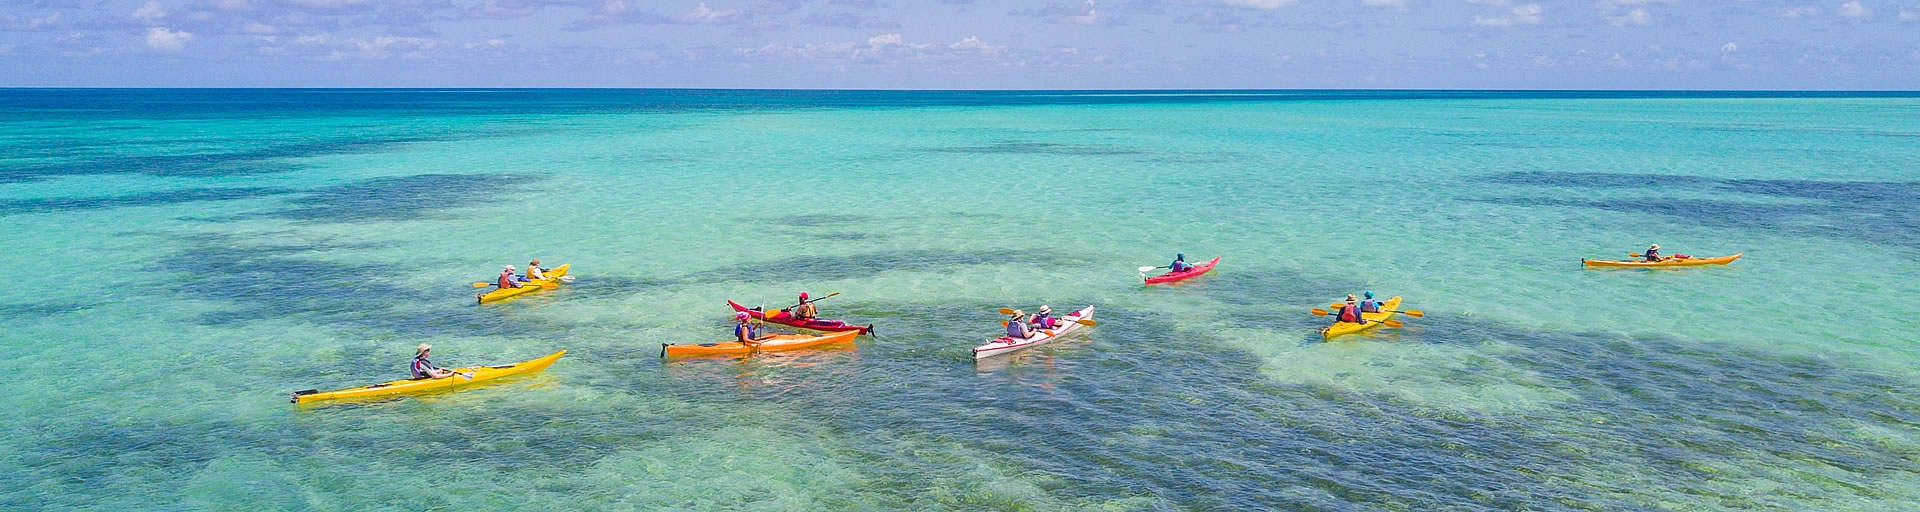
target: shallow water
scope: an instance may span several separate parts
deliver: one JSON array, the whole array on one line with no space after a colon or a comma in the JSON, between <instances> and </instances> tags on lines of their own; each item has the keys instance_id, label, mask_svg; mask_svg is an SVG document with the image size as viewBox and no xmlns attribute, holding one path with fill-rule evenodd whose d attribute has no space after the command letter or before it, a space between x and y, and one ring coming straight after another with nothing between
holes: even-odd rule
<instances>
[{"instance_id":1,"label":"shallow water","mask_svg":"<svg viewBox=\"0 0 1920 512\"><path fill-rule=\"evenodd\" d=\"M1890 510L1920 501L1920 371L1920 284L1920 97L1897 96L1293 92L1221 95L701 91L12 91L0 92L0 229L18 272L0 347L0 509L281 509L1021 509ZM858 348L662 362L658 344L715 341L728 336L726 299L779 308L797 291L843 293L821 304L824 314L878 327ZM446 364L496 364L570 350L547 372L447 393L311 407L287 404L290 390L347 387L396 378L422 341ZM975 364L968 349L997 333L995 307L1096 306L1099 325L1037 350ZM1407 298L1407 326L1323 343L1310 310L1364 289ZM532 257L573 265L573 285L476 308L469 285ZM1676 270L1582 270L1577 259L1621 257L1657 241L1670 253L1747 255L1730 266ZM1134 267L1161 264L1174 252L1223 260L1217 272L1176 286L1140 287Z\"/></svg>"}]
</instances>

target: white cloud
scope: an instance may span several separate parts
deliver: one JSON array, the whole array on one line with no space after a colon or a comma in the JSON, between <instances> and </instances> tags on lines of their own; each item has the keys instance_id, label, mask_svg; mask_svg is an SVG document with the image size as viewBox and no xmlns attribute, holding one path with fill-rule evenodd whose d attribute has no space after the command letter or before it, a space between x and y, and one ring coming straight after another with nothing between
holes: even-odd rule
<instances>
[{"instance_id":1,"label":"white cloud","mask_svg":"<svg viewBox=\"0 0 1920 512\"><path fill-rule=\"evenodd\" d=\"M55 26L59 21L61 16L61 12L54 12L47 16L30 19L27 25L27 30L36 30L44 28L49 28ZM12 21L11 16L6 21Z\"/></svg>"},{"instance_id":2,"label":"white cloud","mask_svg":"<svg viewBox=\"0 0 1920 512\"><path fill-rule=\"evenodd\" d=\"M1107 20L1106 16L1097 8L1095 0L1086 0L1080 14L1059 16L1047 19L1049 22L1058 23L1084 25L1095 25Z\"/></svg>"},{"instance_id":3,"label":"white cloud","mask_svg":"<svg viewBox=\"0 0 1920 512\"><path fill-rule=\"evenodd\" d=\"M1512 5L1511 0L1467 0L1467 3L1497 6L1508 6Z\"/></svg>"},{"instance_id":4,"label":"white cloud","mask_svg":"<svg viewBox=\"0 0 1920 512\"><path fill-rule=\"evenodd\" d=\"M1639 8L1635 8L1624 15L1618 16L1608 16L1607 20L1609 24L1617 26L1631 25L1642 26L1647 26L1652 24L1653 20L1652 16L1644 9Z\"/></svg>"},{"instance_id":5,"label":"white cloud","mask_svg":"<svg viewBox=\"0 0 1920 512\"><path fill-rule=\"evenodd\" d=\"M186 43L193 38L194 34L182 31L176 32L164 27L153 27L146 34L145 41L148 46L155 49L165 51L177 51L183 49Z\"/></svg>"},{"instance_id":6,"label":"white cloud","mask_svg":"<svg viewBox=\"0 0 1920 512\"><path fill-rule=\"evenodd\" d=\"M1738 50L1738 45L1732 42L1728 42L1720 48L1723 53L1728 53L1733 52Z\"/></svg>"},{"instance_id":7,"label":"white cloud","mask_svg":"<svg viewBox=\"0 0 1920 512\"><path fill-rule=\"evenodd\" d=\"M1216 0L1222 5L1226 6L1269 10L1282 8L1296 3L1296 0Z\"/></svg>"},{"instance_id":8,"label":"white cloud","mask_svg":"<svg viewBox=\"0 0 1920 512\"><path fill-rule=\"evenodd\" d=\"M1544 9L1538 4L1526 4L1511 8L1509 16L1491 17L1475 16L1473 20L1474 24L1486 26L1507 26L1527 24L1537 24L1543 19ZM1506 0L1492 0L1502 2Z\"/></svg>"},{"instance_id":9,"label":"white cloud","mask_svg":"<svg viewBox=\"0 0 1920 512\"><path fill-rule=\"evenodd\" d=\"M1842 16L1860 18L1871 16L1873 12L1864 6L1857 0L1842 4L1837 13Z\"/></svg>"},{"instance_id":10,"label":"white cloud","mask_svg":"<svg viewBox=\"0 0 1920 512\"><path fill-rule=\"evenodd\" d=\"M1373 6L1386 7L1405 8L1405 0L1362 0L1362 5Z\"/></svg>"},{"instance_id":11,"label":"white cloud","mask_svg":"<svg viewBox=\"0 0 1920 512\"><path fill-rule=\"evenodd\" d=\"M703 1L694 9L677 18L680 22L696 24L723 24L738 21L743 18L745 13L740 9L732 8L717 10L711 9Z\"/></svg>"},{"instance_id":12,"label":"white cloud","mask_svg":"<svg viewBox=\"0 0 1920 512\"><path fill-rule=\"evenodd\" d=\"M145 22L150 24L157 23L160 19L165 17L167 13L161 5L156 1L150 0L141 7L131 13L131 17Z\"/></svg>"},{"instance_id":13,"label":"white cloud","mask_svg":"<svg viewBox=\"0 0 1920 512\"><path fill-rule=\"evenodd\" d=\"M1777 16L1787 18L1795 18L1812 17L1820 15L1822 11L1820 8L1811 6L1804 6L1800 7L1795 7L1787 8L1777 11Z\"/></svg>"},{"instance_id":14,"label":"white cloud","mask_svg":"<svg viewBox=\"0 0 1920 512\"><path fill-rule=\"evenodd\" d=\"M997 53L1002 50L1006 49L1006 46L996 46L985 43L975 36L969 36L948 46L949 49L959 52L972 52L985 55Z\"/></svg>"},{"instance_id":15,"label":"white cloud","mask_svg":"<svg viewBox=\"0 0 1920 512\"><path fill-rule=\"evenodd\" d=\"M242 28L242 32L250 34L263 35L268 35L277 34L279 31L278 27L268 25L253 21L248 21Z\"/></svg>"},{"instance_id":16,"label":"white cloud","mask_svg":"<svg viewBox=\"0 0 1920 512\"><path fill-rule=\"evenodd\" d=\"M1902 21L1920 21L1920 10L1911 11L1903 7L1899 12L1898 19Z\"/></svg>"}]
</instances>

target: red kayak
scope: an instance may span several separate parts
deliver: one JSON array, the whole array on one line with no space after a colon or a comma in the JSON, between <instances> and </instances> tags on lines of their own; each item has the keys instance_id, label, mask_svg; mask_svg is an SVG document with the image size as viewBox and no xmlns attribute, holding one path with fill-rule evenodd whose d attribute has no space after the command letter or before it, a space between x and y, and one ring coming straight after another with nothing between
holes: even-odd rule
<instances>
[{"instance_id":1,"label":"red kayak","mask_svg":"<svg viewBox=\"0 0 1920 512\"><path fill-rule=\"evenodd\" d=\"M1186 272L1172 272L1144 279L1146 284L1152 284L1165 283L1179 281L1198 276L1211 271L1221 258L1217 257L1207 262L1194 266Z\"/></svg>"},{"instance_id":2,"label":"red kayak","mask_svg":"<svg viewBox=\"0 0 1920 512\"><path fill-rule=\"evenodd\" d=\"M728 304L737 311L748 313L751 317L772 323L813 330L830 332L859 331L863 334L871 334L873 325L864 326L848 324L843 321L814 319L806 321L800 321L791 317L789 311L782 311L770 317L763 312L756 308L750 308L728 300Z\"/></svg>"}]
</instances>

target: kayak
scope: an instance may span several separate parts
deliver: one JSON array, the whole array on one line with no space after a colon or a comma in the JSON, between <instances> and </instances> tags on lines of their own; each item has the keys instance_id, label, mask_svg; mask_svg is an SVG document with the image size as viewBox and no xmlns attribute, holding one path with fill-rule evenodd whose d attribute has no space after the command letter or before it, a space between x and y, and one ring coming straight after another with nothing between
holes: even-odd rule
<instances>
[{"instance_id":1,"label":"kayak","mask_svg":"<svg viewBox=\"0 0 1920 512\"><path fill-rule=\"evenodd\" d=\"M1650 262L1642 260L1582 260L1584 266L1591 267L1668 267L1685 266L1724 265L1732 262L1742 257L1744 253L1737 253L1729 256L1706 258L1695 257L1682 259L1672 258L1657 262Z\"/></svg>"},{"instance_id":2,"label":"kayak","mask_svg":"<svg viewBox=\"0 0 1920 512\"><path fill-rule=\"evenodd\" d=\"M1323 337L1327 338L1364 331L1382 325L1395 314L1401 301L1401 297L1395 296L1382 303L1382 309L1387 311L1375 313L1361 313L1367 323L1336 322L1320 331Z\"/></svg>"},{"instance_id":3,"label":"kayak","mask_svg":"<svg viewBox=\"0 0 1920 512\"><path fill-rule=\"evenodd\" d=\"M548 279L526 281L521 288L512 288L496 289L486 293L476 295L477 303L484 303L502 300L544 289L543 283L560 283L560 277L567 275L571 264L564 264L546 272Z\"/></svg>"},{"instance_id":4,"label":"kayak","mask_svg":"<svg viewBox=\"0 0 1920 512\"><path fill-rule=\"evenodd\" d=\"M484 366L450 369L460 375L436 379L410 379L326 392L314 390L299 391L292 394L292 402L296 404L327 400L378 396L447 389L500 378L537 372L547 368L567 352L563 350L540 358L513 364L490 366Z\"/></svg>"},{"instance_id":5,"label":"kayak","mask_svg":"<svg viewBox=\"0 0 1920 512\"><path fill-rule=\"evenodd\" d=\"M775 335L752 346L735 341L697 344L663 344L662 357L698 355L727 354L745 354L757 352L789 350L851 342L859 335L860 331L846 331L817 336L794 334Z\"/></svg>"},{"instance_id":6,"label":"kayak","mask_svg":"<svg viewBox=\"0 0 1920 512\"><path fill-rule=\"evenodd\" d=\"M1061 326L1054 329L1041 329L1037 335L1025 340L1006 336L999 337L973 349L974 358L979 359L1014 352L1046 343L1075 330L1083 326L1075 320L1090 319L1095 307L1090 306L1061 318Z\"/></svg>"},{"instance_id":7,"label":"kayak","mask_svg":"<svg viewBox=\"0 0 1920 512\"><path fill-rule=\"evenodd\" d=\"M850 331L858 331L863 334L872 332L872 325L863 326L848 324L842 321L813 319L805 321L796 320L790 315L790 311L780 311L774 315L769 316L759 309L746 307L728 299L728 303L735 311L748 313L752 318L758 319L771 323L819 331L833 332Z\"/></svg>"},{"instance_id":8,"label":"kayak","mask_svg":"<svg viewBox=\"0 0 1920 512\"><path fill-rule=\"evenodd\" d=\"M1221 258L1217 257L1205 263L1197 265L1184 272L1172 272L1144 279L1146 284L1155 284L1179 281L1198 276L1211 271Z\"/></svg>"}]
</instances>

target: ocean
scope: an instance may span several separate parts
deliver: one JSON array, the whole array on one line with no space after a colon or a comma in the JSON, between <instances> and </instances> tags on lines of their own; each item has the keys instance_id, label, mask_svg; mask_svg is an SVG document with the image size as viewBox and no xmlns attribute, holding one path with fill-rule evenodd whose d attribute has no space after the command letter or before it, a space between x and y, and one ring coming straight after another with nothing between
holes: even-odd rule
<instances>
[{"instance_id":1,"label":"ocean","mask_svg":"<svg viewBox=\"0 0 1920 512\"><path fill-rule=\"evenodd\" d=\"M1354 91L119 90L0 89L0 225L15 292L0 301L0 509L518 510L1897 510L1920 501L1920 193L1920 93ZM876 327L852 347L663 362L659 345L728 340L732 301L785 308L801 290L824 296L821 315ZM567 350L546 372L444 392L311 406L289 404L289 392L398 380L421 342L443 366L509 363ZM1000 333L998 307L1067 311L1094 304L1099 325L1022 353L975 362L969 349ZM1405 326L1324 341L1312 310L1364 291L1405 298ZM576 282L504 302L475 305L473 284L534 258L570 266ZM1677 269L1582 269L1581 259L1623 258L1656 242L1669 254L1745 256L1731 265ZM1170 286L1143 287L1137 267L1166 264L1175 253L1222 262L1213 273Z\"/></svg>"}]
</instances>

